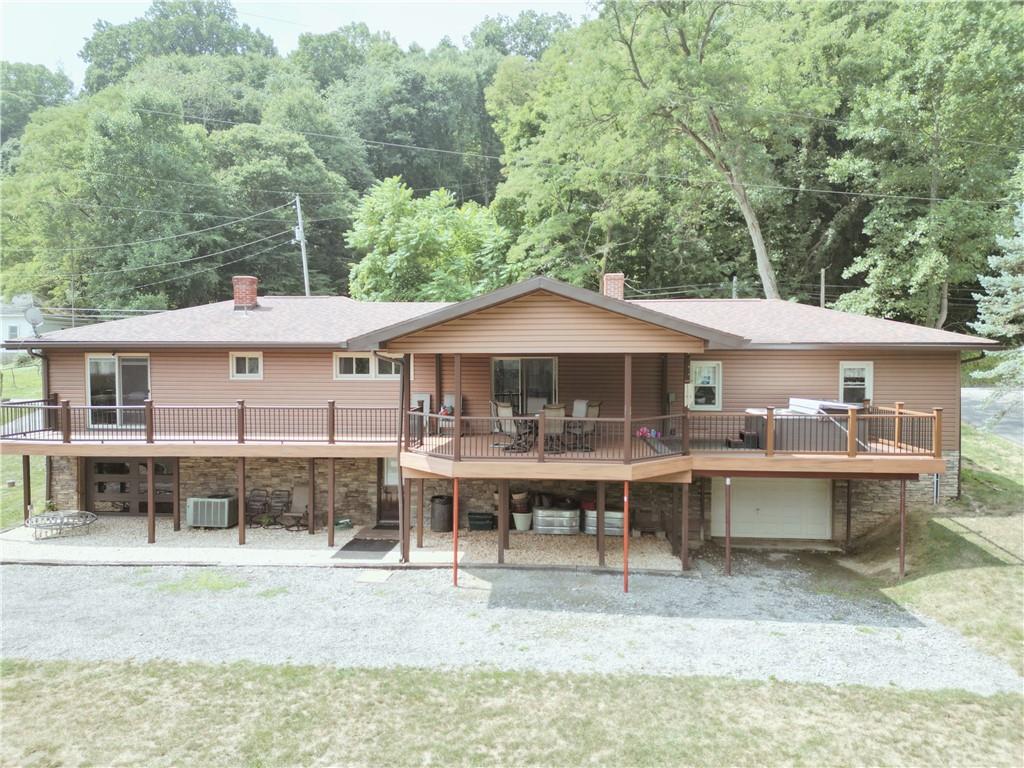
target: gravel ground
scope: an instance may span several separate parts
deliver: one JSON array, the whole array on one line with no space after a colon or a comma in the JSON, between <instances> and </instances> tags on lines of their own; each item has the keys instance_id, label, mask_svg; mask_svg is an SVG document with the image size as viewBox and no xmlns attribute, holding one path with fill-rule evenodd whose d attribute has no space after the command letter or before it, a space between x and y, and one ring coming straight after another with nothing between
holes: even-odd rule
<instances>
[{"instance_id":1,"label":"gravel ground","mask_svg":"<svg viewBox=\"0 0 1024 768\"><path fill-rule=\"evenodd\" d=\"M883 598L843 599L813 592L808 573L777 563L775 557L738 556L735 577L725 578L714 560L701 559L693 576L634 576L627 596L616 574L464 569L459 590L452 588L448 570L387 572L260 568L209 570L168 566L151 568L2 566L2 655L29 659L231 661L373 667L467 667L589 672L638 672L667 675L721 675L744 679L765 679L926 689L955 688L981 693L1022 690L1022 679L1004 663L975 650L955 632L908 613ZM194 588L195 580L218 576L224 589Z\"/></svg>"}]
</instances>

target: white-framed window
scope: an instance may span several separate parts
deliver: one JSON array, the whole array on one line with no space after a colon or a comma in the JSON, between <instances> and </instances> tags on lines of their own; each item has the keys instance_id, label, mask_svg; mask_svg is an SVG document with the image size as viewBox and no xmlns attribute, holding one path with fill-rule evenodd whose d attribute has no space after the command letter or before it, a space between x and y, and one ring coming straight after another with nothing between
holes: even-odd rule
<instances>
[{"instance_id":1,"label":"white-framed window","mask_svg":"<svg viewBox=\"0 0 1024 768\"><path fill-rule=\"evenodd\" d=\"M348 353L340 352L334 354L334 380L368 380L372 379L389 380L399 380L401 376L401 360L375 356L369 353ZM410 379L413 375L412 356L410 358Z\"/></svg>"},{"instance_id":2,"label":"white-framed window","mask_svg":"<svg viewBox=\"0 0 1024 768\"><path fill-rule=\"evenodd\" d=\"M230 361L230 379L235 380L263 380L263 357L262 352L231 352L229 357Z\"/></svg>"},{"instance_id":3,"label":"white-framed window","mask_svg":"<svg viewBox=\"0 0 1024 768\"><path fill-rule=\"evenodd\" d=\"M873 400L873 361L841 361L839 369L839 397L842 402L852 404L860 404L865 400Z\"/></svg>"},{"instance_id":4,"label":"white-framed window","mask_svg":"<svg viewBox=\"0 0 1024 768\"><path fill-rule=\"evenodd\" d=\"M722 410L722 363L718 361L692 361L690 382L687 388L687 406L693 410L703 410L718 411Z\"/></svg>"},{"instance_id":5,"label":"white-framed window","mask_svg":"<svg viewBox=\"0 0 1024 768\"><path fill-rule=\"evenodd\" d=\"M11 339L18 339L20 335L19 332L19 325L8 325L7 330L7 334L6 338Z\"/></svg>"}]
</instances>

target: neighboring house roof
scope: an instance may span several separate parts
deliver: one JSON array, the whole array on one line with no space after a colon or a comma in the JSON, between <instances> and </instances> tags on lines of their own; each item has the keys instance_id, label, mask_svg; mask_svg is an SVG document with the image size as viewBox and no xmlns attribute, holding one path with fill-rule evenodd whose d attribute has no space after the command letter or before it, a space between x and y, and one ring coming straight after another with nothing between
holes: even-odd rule
<instances>
[{"instance_id":1,"label":"neighboring house roof","mask_svg":"<svg viewBox=\"0 0 1024 768\"><path fill-rule=\"evenodd\" d=\"M353 334L347 343L350 349L375 349L383 342L403 336L528 295L540 292L554 295L667 329L710 341L721 347L740 347L747 339L743 336L719 329L693 318L681 318L648 309L636 303L613 298L546 277L537 277L460 302L440 307L430 312L363 334Z\"/></svg>"},{"instance_id":2,"label":"neighboring house roof","mask_svg":"<svg viewBox=\"0 0 1024 768\"><path fill-rule=\"evenodd\" d=\"M731 299L621 300L546 278L536 278L458 303L430 302L359 302L346 297L260 297L258 309L237 311L232 300L51 332L40 337L5 343L11 348L86 347L133 349L192 346L251 348L282 347L327 347L371 349L385 341L541 290L708 341L710 349L733 348L790 349L832 347L914 347L963 348L994 347L996 343L977 337L866 316L852 314L781 300Z\"/></svg>"},{"instance_id":3,"label":"neighboring house roof","mask_svg":"<svg viewBox=\"0 0 1024 768\"><path fill-rule=\"evenodd\" d=\"M695 320L750 339L749 347L790 349L828 346L861 347L893 346L970 348L975 347L995 347L997 343L983 338L874 317L843 312L777 299L673 299L669 300L638 300L631 302L651 310L681 319Z\"/></svg>"}]
</instances>

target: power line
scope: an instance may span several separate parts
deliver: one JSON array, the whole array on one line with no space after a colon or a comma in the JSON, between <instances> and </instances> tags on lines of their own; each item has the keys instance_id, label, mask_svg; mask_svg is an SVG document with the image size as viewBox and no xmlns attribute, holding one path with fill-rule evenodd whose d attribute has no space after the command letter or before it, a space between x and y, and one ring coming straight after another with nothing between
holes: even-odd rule
<instances>
[{"instance_id":1,"label":"power line","mask_svg":"<svg viewBox=\"0 0 1024 768\"><path fill-rule=\"evenodd\" d=\"M265 237L215 252L180 260L133 267L126 267L118 269L89 272L75 272L51 273L55 276L72 277L87 277L159 268L206 259L236 250L286 234L291 234L292 230L288 229Z\"/></svg>"},{"instance_id":2,"label":"power line","mask_svg":"<svg viewBox=\"0 0 1024 768\"><path fill-rule=\"evenodd\" d=\"M185 280L198 274L216 270L263 254L282 246L291 243L284 241L243 257L217 265L193 271L186 275L160 280L145 284L132 286L128 288L131 290L137 290L174 281Z\"/></svg>"},{"instance_id":3,"label":"power line","mask_svg":"<svg viewBox=\"0 0 1024 768\"><path fill-rule=\"evenodd\" d=\"M236 218L239 214L219 214L196 211L185 211L162 209L141 208L137 207L108 205L92 203L73 199L67 200L51 200L41 201L48 205L75 206L102 209L120 210L147 213L154 213L200 217L228 219ZM281 221L278 219L266 218L268 219L255 219L261 221ZM287 203L279 207L287 207Z\"/></svg>"},{"instance_id":4,"label":"power line","mask_svg":"<svg viewBox=\"0 0 1024 768\"><path fill-rule=\"evenodd\" d=\"M114 244L60 248L56 249L46 248L48 252L54 253L90 251L107 249L122 248L152 243L169 241L203 233L240 223L288 206L288 203L241 218L193 231L161 237ZM37 248L20 248L18 249L6 249L12 252L33 251Z\"/></svg>"}]
</instances>

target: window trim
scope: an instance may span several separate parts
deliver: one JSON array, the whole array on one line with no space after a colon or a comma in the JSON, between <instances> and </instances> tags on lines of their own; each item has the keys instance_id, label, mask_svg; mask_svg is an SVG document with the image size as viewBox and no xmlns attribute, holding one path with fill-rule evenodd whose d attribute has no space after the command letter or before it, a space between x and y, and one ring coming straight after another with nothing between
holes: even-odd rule
<instances>
[{"instance_id":1,"label":"window trim","mask_svg":"<svg viewBox=\"0 0 1024 768\"><path fill-rule=\"evenodd\" d=\"M229 379L236 381L259 381L263 379L264 369L263 351L238 351L229 353ZM235 371L235 361L240 358L252 358L253 356L259 360L259 370L258 374L240 374Z\"/></svg>"},{"instance_id":2,"label":"window trim","mask_svg":"<svg viewBox=\"0 0 1024 768\"><path fill-rule=\"evenodd\" d=\"M88 414L88 422L90 427L99 426L121 428L132 425L122 423L123 413L120 409L123 407L123 395L121 381L120 358L131 358L142 359L146 360L148 394L152 398L152 382L150 354L141 352L120 353L114 352L85 352L84 358L86 397L85 405L90 407ZM93 421L94 412L91 408L92 404L91 359L109 359L114 361L115 381L115 403L113 407L117 408L118 423L114 424L101 424Z\"/></svg>"},{"instance_id":3,"label":"window trim","mask_svg":"<svg viewBox=\"0 0 1024 768\"><path fill-rule=\"evenodd\" d=\"M691 360L691 371L690 380L686 386L686 405L689 410L700 411L722 411L724 398L724 367L721 360ZM694 372L695 366L713 366L717 367L716 403L712 405L695 404L695 392L696 386Z\"/></svg>"},{"instance_id":4,"label":"window trim","mask_svg":"<svg viewBox=\"0 0 1024 768\"><path fill-rule=\"evenodd\" d=\"M333 380L338 381L397 381L401 380L401 374L386 374L380 372L379 365L380 357L371 353L355 352L335 352L332 359L333 369ZM346 358L357 358L369 360L369 372L365 374L342 374L339 370L339 360ZM410 355L410 379L414 378L414 356ZM401 360L395 358L395 363L400 366Z\"/></svg>"},{"instance_id":5,"label":"window trim","mask_svg":"<svg viewBox=\"0 0 1024 768\"><path fill-rule=\"evenodd\" d=\"M845 370L849 367L863 367L865 370L865 399L873 402L874 398L873 394L874 376L874 365L873 361L843 360L839 362L839 372L838 370L839 381L838 398L839 402L845 402L844 398L845 380Z\"/></svg>"}]
</instances>

